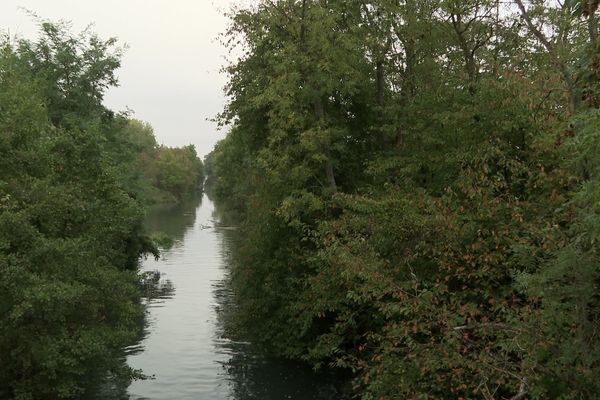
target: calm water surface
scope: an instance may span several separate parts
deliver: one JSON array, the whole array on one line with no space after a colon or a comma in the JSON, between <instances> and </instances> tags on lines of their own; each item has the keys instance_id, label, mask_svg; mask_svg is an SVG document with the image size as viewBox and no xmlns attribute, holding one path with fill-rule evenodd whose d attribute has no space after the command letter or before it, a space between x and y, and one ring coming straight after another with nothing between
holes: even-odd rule
<instances>
[{"instance_id":1,"label":"calm water surface","mask_svg":"<svg viewBox=\"0 0 600 400\"><path fill-rule=\"evenodd\" d=\"M143 271L160 271L160 280L148 292L144 300L147 307L147 322L140 342L128 349L127 363L134 368L138 368L156 379L133 382L128 388L125 397L133 400L200 399L270 400L293 399L336 399L335 389L326 379L301 366L267 358L247 343L231 341L225 337L222 317L231 303L231 294L228 289L227 280L229 252L235 241L235 230L220 225L211 201L205 197L195 201L153 211L148 217L147 223L150 229L166 233L177 239L174 245L160 260L148 259L143 264Z\"/></svg>"}]
</instances>

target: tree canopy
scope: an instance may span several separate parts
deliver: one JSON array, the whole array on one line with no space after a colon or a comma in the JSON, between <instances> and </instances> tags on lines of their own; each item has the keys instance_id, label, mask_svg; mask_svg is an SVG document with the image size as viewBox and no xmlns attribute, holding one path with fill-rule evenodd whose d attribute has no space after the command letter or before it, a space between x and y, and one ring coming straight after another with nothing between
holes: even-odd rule
<instances>
[{"instance_id":1,"label":"tree canopy","mask_svg":"<svg viewBox=\"0 0 600 400\"><path fill-rule=\"evenodd\" d=\"M598 56L597 2L567 1L561 3L483 0L376 0L267 0L233 13L229 35L231 46L241 46L243 56L229 67L228 104L220 119L232 128L205 161L214 196L242 214L242 242L232 276L239 307L236 323L273 354L351 371L355 391L364 399L550 398L563 399L594 398L600 391L599 291L598 214Z\"/></svg>"},{"instance_id":2,"label":"tree canopy","mask_svg":"<svg viewBox=\"0 0 600 400\"><path fill-rule=\"evenodd\" d=\"M157 255L157 248L142 227L144 208L149 199L143 194L151 189L177 199L197 189L202 180L202 165L193 148L173 149L158 146L149 125L109 110L102 103L105 91L116 84L115 69L119 67L121 52L114 39L103 40L90 31L74 36L67 25L42 22L40 38L36 41L6 38L0 42L0 398L23 400L73 398L83 393L90 380L110 376L129 379L142 377L141 373L124 366L121 350L137 338L144 314L140 299L140 277L137 270L139 258L147 254Z\"/></svg>"}]
</instances>

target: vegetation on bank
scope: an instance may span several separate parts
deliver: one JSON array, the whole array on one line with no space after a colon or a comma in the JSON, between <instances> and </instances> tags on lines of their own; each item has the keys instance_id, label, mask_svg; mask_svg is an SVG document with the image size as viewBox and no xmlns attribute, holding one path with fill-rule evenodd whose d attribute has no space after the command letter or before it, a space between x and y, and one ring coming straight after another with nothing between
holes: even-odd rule
<instances>
[{"instance_id":1,"label":"vegetation on bank","mask_svg":"<svg viewBox=\"0 0 600 400\"><path fill-rule=\"evenodd\" d=\"M238 306L237 321L254 339L275 354L353 372L355 392L365 399L594 399L600 392L600 264L598 259L600 228L600 178L599 47L597 1L536 2L483 0L298 0L273 0L234 12L229 36L234 47L241 37L242 58L228 68L230 101L220 119L233 127L206 160L214 195L243 215L242 241L232 275Z\"/></svg>"},{"instance_id":2,"label":"vegetation on bank","mask_svg":"<svg viewBox=\"0 0 600 400\"><path fill-rule=\"evenodd\" d=\"M157 145L150 126L108 109L101 104L105 90L117 84L115 70L119 67L121 52L114 39L103 40L88 31L74 37L64 24L41 23L41 37L38 41L3 39L0 45L0 398L17 400L72 398L82 392L89 380L108 375L118 379L138 378L141 374L124 366L121 350L137 337L143 315L140 299L140 278L137 271L139 256L158 253L155 244L142 229L145 203L165 199L177 199L197 189L203 179L202 166L192 146L174 149Z\"/></svg>"}]
</instances>

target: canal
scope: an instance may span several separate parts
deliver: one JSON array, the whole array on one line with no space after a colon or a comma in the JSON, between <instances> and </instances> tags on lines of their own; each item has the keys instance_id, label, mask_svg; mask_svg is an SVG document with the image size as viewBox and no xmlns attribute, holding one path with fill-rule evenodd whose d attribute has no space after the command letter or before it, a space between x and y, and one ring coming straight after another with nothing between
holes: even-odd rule
<instances>
[{"instance_id":1,"label":"canal","mask_svg":"<svg viewBox=\"0 0 600 400\"><path fill-rule=\"evenodd\" d=\"M326 377L314 373L304 366L267 357L247 342L230 340L227 336L224 317L233 300L228 285L230 253L237 239L235 227L222 227L213 203L205 196L176 206L157 208L148 215L147 224L150 230L165 233L174 239L174 245L157 260L150 258L143 262L142 270L153 274L156 278L143 299L146 309L146 318L139 342L126 350L126 363L132 367L141 370L152 379L134 381L123 393L123 397L132 400L202 399L267 400L297 399L304 400L322 399L327 400L337 398L334 386Z\"/></svg>"}]
</instances>

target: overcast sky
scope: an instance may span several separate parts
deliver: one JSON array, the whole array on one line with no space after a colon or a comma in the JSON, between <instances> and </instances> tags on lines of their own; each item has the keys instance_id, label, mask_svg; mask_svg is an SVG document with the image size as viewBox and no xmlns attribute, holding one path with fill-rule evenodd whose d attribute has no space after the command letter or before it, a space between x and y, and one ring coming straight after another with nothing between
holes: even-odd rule
<instances>
[{"instance_id":1,"label":"overcast sky","mask_svg":"<svg viewBox=\"0 0 600 400\"><path fill-rule=\"evenodd\" d=\"M223 15L232 4L248 3L248 1L230 0L0 0L0 30L9 30L11 35L17 34L31 39L37 35L36 23L20 7L25 7L45 19L56 20L62 19L73 21L75 31L79 32L89 24L94 23L94 29L102 38L117 37L120 43L129 47L124 56L121 68L118 72L120 87L109 90L104 103L110 108L117 111L132 109L135 117L149 122L153 125L158 142L170 146L179 146L191 143L196 145L199 155L203 156L211 150L214 144L226 132L218 132L215 124L206 120L215 116L223 108L224 100L222 90L227 78L218 71L224 65L226 52L217 37L227 28L227 19Z\"/></svg>"}]
</instances>

